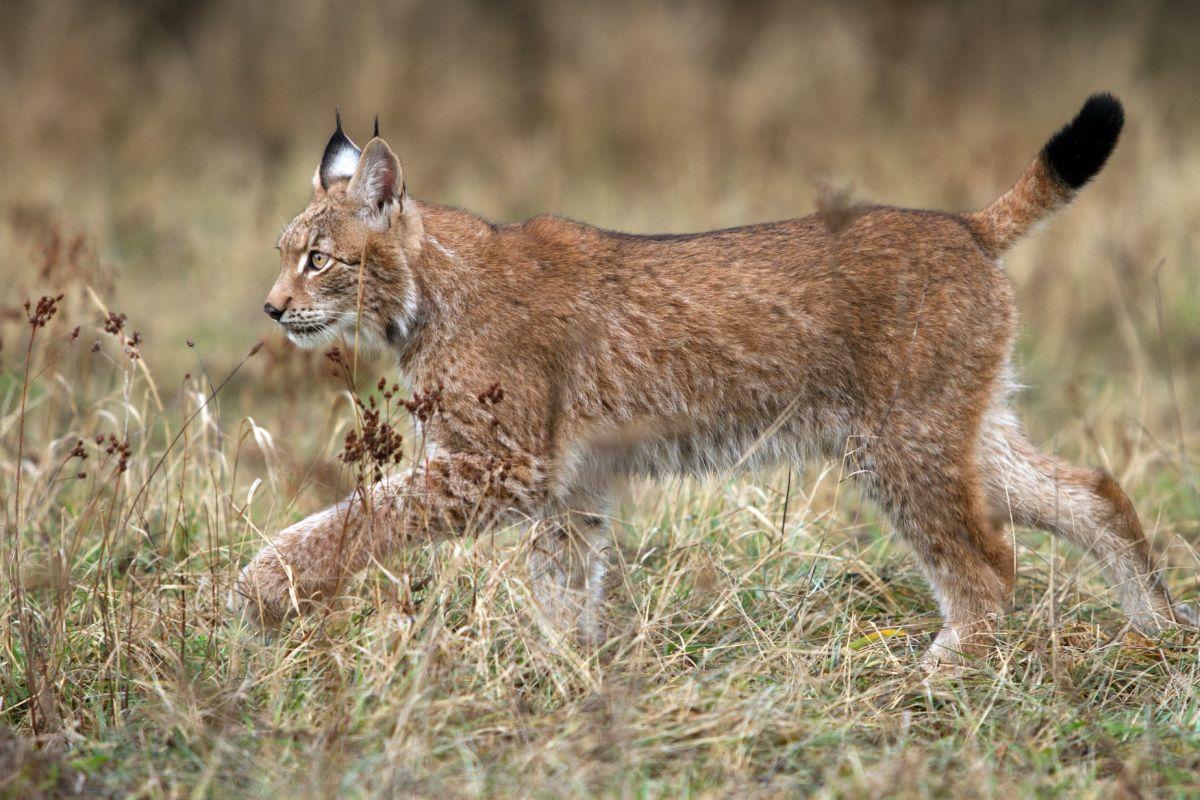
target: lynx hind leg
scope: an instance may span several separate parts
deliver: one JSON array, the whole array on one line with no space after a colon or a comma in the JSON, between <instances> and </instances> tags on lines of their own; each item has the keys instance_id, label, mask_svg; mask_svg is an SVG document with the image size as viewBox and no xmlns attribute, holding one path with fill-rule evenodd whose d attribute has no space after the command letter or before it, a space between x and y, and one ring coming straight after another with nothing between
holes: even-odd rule
<instances>
[{"instance_id":1,"label":"lynx hind leg","mask_svg":"<svg viewBox=\"0 0 1200 800\"><path fill-rule=\"evenodd\" d=\"M981 439L981 454L984 464L984 478L990 514L999 521L1052 532L1095 557L1108 584L1114 589L1121 607L1133 625L1143 633L1155 633L1177 621L1195 624L1195 614L1187 607L1173 607L1165 585L1155 569L1154 555L1130 500L1111 475L1104 471L1078 468L1037 450L1025 437L1013 413L1005 410L994 412L986 422Z\"/></svg>"},{"instance_id":2,"label":"lynx hind leg","mask_svg":"<svg viewBox=\"0 0 1200 800\"><path fill-rule=\"evenodd\" d=\"M546 519L539 526L540 530L531 543L527 560L529 575L538 612L554 629L574 635L584 645L597 646L607 639L607 604L609 597L612 547L605 503L591 503L586 507L594 510L569 509Z\"/></svg>"},{"instance_id":3,"label":"lynx hind leg","mask_svg":"<svg viewBox=\"0 0 1200 800\"><path fill-rule=\"evenodd\" d=\"M936 452L938 447L900 446L889 452L874 452L863 466L869 491L880 502L898 533L913 550L933 590L942 613L943 626L924 659L926 666L961 663L965 657L985 655L993 644L996 622L1010 607L1014 582L1013 551L1004 533L989 520L973 468L966 459L940 456L927 461L914 456L916 452Z\"/></svg>"}]
</instances>

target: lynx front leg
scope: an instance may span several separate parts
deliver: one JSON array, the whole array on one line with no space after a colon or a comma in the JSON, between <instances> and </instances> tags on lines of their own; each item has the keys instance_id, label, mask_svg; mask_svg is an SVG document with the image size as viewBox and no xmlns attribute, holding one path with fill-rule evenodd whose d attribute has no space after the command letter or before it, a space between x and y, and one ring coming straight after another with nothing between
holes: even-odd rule
<instances>
[{"instance_id":1,"label":"lynx front leg","mask_svg":"<svg viewBox=\"0 0 1200 800\"><path fill-rule=\"evenodd\" d=\"M597 645L606 639L606 606L609 592L612 546L607 516L609 509L607 498L575 499L566 510L546 519L531 544L527 563L537 609L556 629L575 634L584 644Z\"/></svg>"},{"instance_id":2,"label":"lynx front leg","mask_svg":"<svg viewBox=\"0 0 1200 800\"><path fill-rule=\"evenodd\" d=\"M284 530L242 570L236 590L254 617L271 625L297 612L303 612L336 596L345 580L368 565L374 559L382 559L404 544L430 542L529 516L542 505L542 473L533 458L499 460L491 456L456 454L433 458L419 468L379 484Z\"/></svg>"},{"instance_id":3,"label":"lynx front leg","mask_svg":"<svg viewBox=\"0 0 1200 800\"><path fill-rule=\"evenodd\" d=\"M235 590L252 616L265 625L272 626L294 613L306 611L336 595L344 579L364 567L375 552L384 550L396 520L390 517L398 496L385 485L377 485L364 494L358 491L337 505L310 516L283 530L256 555L242 570Z\"/></svg>"}]
</instances>

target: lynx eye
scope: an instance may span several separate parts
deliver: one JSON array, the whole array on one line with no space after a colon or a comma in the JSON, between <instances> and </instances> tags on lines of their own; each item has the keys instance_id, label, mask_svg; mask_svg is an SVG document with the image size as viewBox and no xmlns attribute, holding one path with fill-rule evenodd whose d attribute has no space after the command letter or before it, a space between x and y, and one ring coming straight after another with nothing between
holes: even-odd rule
<instances>
[{"instance_id":1,"label":"lynx eye","mask_svg":"<svg viewBox=\"0 0 1200 800\"><path fill-rule=\"evenodd\" d=\"M327 255L315 250L310 252L307 266L310 271L316 272L325 268L333 260Z\"/></svg>"}]
</instances>

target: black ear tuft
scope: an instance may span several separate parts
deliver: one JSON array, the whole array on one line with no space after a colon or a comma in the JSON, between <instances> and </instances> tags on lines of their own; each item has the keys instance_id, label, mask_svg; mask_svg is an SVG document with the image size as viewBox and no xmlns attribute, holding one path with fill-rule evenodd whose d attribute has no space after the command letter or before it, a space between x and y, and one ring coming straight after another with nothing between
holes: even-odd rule
<instances>
[{"instance_id":1,"label":"black ear tuft","mask_svg":"<svg viewBox=\"0 0 1200 800\"><path fill-rule=\"evenodd\" d=\"M380 136L379 129L379 118L376 114L374 121L373 138L377 138Z\"/></svg>"},{"instance_id":2,"label":"black ear tuft","mask_svg":"<svg viewBox=\"0 0 1200 800\"><path fill-rule=\"evenodd\" d=\"M339 107L335 110L336 128L325 148L318 171L321 187L326 190L334 181L347 180L353 175L362 151L343 133Z\"/></svg>"},{"instance_id":3,"label":"black ear tuft","mask_svg":"<svg viewBox=\"0 0 1200 800\"><path fill-rule=\"evenodd\" d=\"M1106 92L1091 95L1074 119L1051 137L1042 150L1042 159L1051 172L1071 189L1079 189L1100 171L1115 148L1124 123L1124 111L1121 103L1114 95Z\"/></svg>"}]
</instances>

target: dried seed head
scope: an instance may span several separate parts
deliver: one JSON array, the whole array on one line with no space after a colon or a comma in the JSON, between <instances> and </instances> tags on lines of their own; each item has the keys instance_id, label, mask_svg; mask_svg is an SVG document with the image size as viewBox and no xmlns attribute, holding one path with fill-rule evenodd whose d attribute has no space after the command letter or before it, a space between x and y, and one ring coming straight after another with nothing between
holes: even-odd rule
<instances>
[{"instance_id":1,"label":"dried seed head","mask_svg":"<svg viewBox=\"0 0 1200 800\"><path fill-rule=\"evenodd\" d=\"M34 307L28 299L23 304L29 323L32 329L36 330L45 326L56 315L60 303L65 295L61 294L53 297L49 296L42 296Z\"/></svg>"},{"instance_id":2,"label":"dried seed head","mask_svg":"<svg viewBox=\"0 0 1200 800\"><path fill-rule=\"evenodd\" d=\"M120 334L124 327L128 317L122 313L109 312L104 322L104 330L108 333L115 336Z\"/></svg>"},{"instance_id":3,"label":"dried seed head","mask_svg":"<svg viewBox=\"0 0 1200 800\"><path fill-rule=\"evenodd\" d=\"M412 399L404 402L405 408L422 422L426 422L435 414L440 414L443 409L443 386L440 382L436 388L425 392L415 391Z\"/></svg>"},{"instance_id":4,"label":"dried seed head","mask_svg":"<svg viewBox=\"0 0 1200 800\"><path fill-rule=\"evenodd\" d=\"M355 403L359 409L361 417L361 431L352 429L346 433L341 460L348 464L358 464L364 472L369 471L375 481L382 480L385 467L401 462L403 455L403 436L385 416L372 396L365 405L360 398L355 398Z\"/></svg>"},{"instance_id":5,"label":"dried seed head","mask_svg":"<svg viewBox=\"0 0 1200 800\"><path fill-rule=\"evenodd\" d=\"M125 343L125 351L128 357L132 360L137 360L140 356L140 345L143 340L139 331L134 331L131 338L127 339Z\"/></svg>"}]
</instances>

